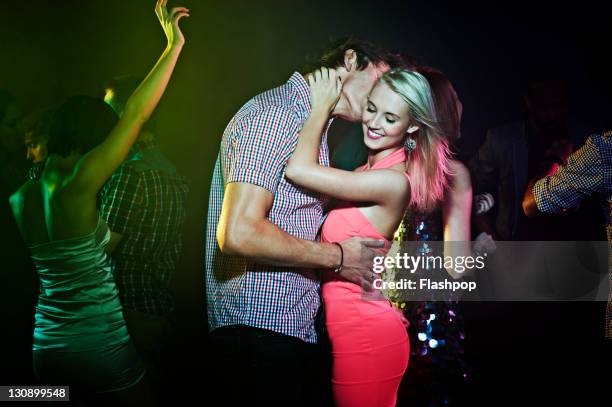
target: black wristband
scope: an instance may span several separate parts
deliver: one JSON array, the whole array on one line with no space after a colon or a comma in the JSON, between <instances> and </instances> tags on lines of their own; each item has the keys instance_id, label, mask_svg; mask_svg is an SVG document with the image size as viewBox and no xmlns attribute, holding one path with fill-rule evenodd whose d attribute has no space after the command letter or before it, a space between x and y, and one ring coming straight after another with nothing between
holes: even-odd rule
<instances>
[{"instance_id":1,"label":"black wristband","mask_svg":"<svg viewBox=\"0 0 612 407\"><path fill-rule=\"evenodd\" d=\"M341 272L343 265L343 250L342 245L336 242L331 242L336 245L340 248L340 265L334 269L333 268L333 272L337 274Z\"/></svg>"}]
</instances>

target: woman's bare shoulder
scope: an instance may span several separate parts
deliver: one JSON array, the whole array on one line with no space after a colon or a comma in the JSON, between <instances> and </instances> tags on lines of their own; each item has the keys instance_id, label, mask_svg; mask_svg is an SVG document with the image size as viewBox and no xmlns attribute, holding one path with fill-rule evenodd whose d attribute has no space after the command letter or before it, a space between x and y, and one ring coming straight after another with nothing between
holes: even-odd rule
<instances>
[{"instance_id":1,"label":"woman's bare shoulder","mask_svg":"<svg viewBox=\"0 0 612 407\"><path fill-rule=\"evenodd\" d=\"M40 195L40 181L34 180L29 180L25 183L16 191L9 197L9 202L14 213L14 215L16 210L23 210L26 202Z\"/></svg>"}]
</instances>

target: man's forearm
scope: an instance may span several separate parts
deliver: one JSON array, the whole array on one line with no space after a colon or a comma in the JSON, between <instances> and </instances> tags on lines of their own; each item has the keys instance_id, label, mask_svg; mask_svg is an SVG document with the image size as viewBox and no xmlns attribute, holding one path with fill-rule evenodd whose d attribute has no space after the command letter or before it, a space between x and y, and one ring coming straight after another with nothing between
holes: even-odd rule
<instances>
[{"instance_id":1,"label":"man's forearm","mask_svg":"<svg viewBox=\"0 0 612 407\"><path fill-rule=\"evenodd\" d=\"M524 214L529 217L540 215L541 213L538 208L533 192L533 188L536 182L545 176L554 174L558 168L558 164L551 161L547 161L542 165L533 178L529 180L528 185L525 192L522 204Z\"/></svg>"},{"instance_id":2,"label":"man's forearm","mask_svg":"<svg viewBox=\"0 0 612 407\"><path fill-rule=\"evenodd\" d=\"M527 188L525 192L522 204L523 211L526 216L529 217L537 216L539 213L533 192L533 187L538 178L533 178L535 179L530 180L528 184Z\"/></svg>"},{"instance_id":3,"label":"man's forearm","mask_svg":"<svg viewBox=\"0 0 612 407\"><path fill-rule=\"evenodd\" d=\"M340 249L334 244L311 241L294 237L266 219L256 222L241 222L241 226L236 226L231 230L226 231L227 237L223 237L224 230L219 232L218 237L222 251L228 254L243 256L263 264L301 268L336 268L340 263Z\"/></svg>"}]
</instances>

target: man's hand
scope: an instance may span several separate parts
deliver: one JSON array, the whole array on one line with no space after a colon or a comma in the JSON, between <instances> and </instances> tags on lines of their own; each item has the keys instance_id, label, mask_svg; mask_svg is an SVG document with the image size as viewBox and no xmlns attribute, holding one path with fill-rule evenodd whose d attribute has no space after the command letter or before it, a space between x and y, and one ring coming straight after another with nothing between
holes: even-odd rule
<instances>
[{"instance_id":1,"label":"man's hand","mask_svg":"<svg viewBox=\"0 0 612 407\"><path fill-rule=\"evenodd\" d=\"M374 278L373 265L375 256L384 256L386 252L384 240L374 240L366 238L356 237L340 242L344 257L342 271L338 274L345 279L361 286L367 291L371 291Z\"/></svg>"},{"instance_id":2,"label":"man's hand","mask_svg":"<svg viewBox=\"0 0 612 407\"><path fill-rule=\"evenodd\" d=\"M484 255L484 253L491 254L496 251L496 246L495 241L491 235L485 232L481 232L476 238L473 245L473 250L476 254L480 255Z\"/></svg>"},{"instance_id":3,"label":"man's hand","mask_svg":"<svg viewBox=\"0 0 612 407\"><path fill-rule=\"evenodd\" d=\"M480 215L485 214L493 208L495 201L491 193L486 192L484 193L478 194L474 196L473 205L475 214Z\"/></svg>"}]
</instances>

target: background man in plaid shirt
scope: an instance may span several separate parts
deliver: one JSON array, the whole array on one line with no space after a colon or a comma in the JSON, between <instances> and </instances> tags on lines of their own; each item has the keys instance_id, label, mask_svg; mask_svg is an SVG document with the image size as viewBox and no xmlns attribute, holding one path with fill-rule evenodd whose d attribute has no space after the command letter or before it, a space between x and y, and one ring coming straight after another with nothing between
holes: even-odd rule
<instances>
[{"instance_id":1,"label":"background man in plaid shirt","mask_svg":"<svg viewBox=\"0 0 612 407\"><path fill-rule=\"evenodd\" d=\"M612 130L600 135L594 135L588 138L583 146L570 155L571 146L565 145L558 145L551 149L548 162L542 172L548 175L535 177L529 184L524 197L523 204L524 213L528 216L535 216L542 213L555 214L562 213L569 209L578 207L583 200L589 196L596 195L601 199L607 221L606 225L608 242L612 242ZM608 299L606 314L605 336L612 340L612 251L608 249L609 260L608 264L611 289Z\"/></svg>"},{"instance_id":2,"label":"background man in plaid shirt","mask_svg":"<svg viewBox=\"0 0 612 407\"><path fill-rule=\"evenodd\" d=\"M129 157L110 178L102 191L100 201L100 212L112 232L111 246L115 280L118 288L128 330L137 349L146 363L149 377L154 382L159 380L159 372L155 368L161 348L162 335L169 315L174 306L174 295L170 288L170 284L182 246L182 227L186 213L185 205L188 189L186 180L178 174L174 166L157 147L153 133L155 128L155 114L145 125ZM127 99L141 81L137 78L128 76L113 80L106 88L105 101L121 116Z\"/></svg>"},{"instance_id":3,"label":"background man in plaid shirt","mask_svg":"<svg viewBox=\"0 0 612 407\"><path fill-rule=\"evenodd\" d=\"M359 284L371 275L371 258L376 253L371 249L365 249L365 261L361 262L363 239L356 238L343 242L341 249L335 245L316 242L318 232L323 220L325 198L293 185L283 177L286 164L297 143L299 131L310 112L309 88L303 76L296 71L285 84L256 96L241 108L225 129L211 184L206 241L206 287L209 324L216 381L214 388L232 405L240 401L258 405L320 405L324 372L320 365L315 319L320 307L318 268L334 269L342 265L340 275ZM316 65L337 68L343 83L342 95L333 112L335 116L354 122L360 121L367 96L377 79L390 68L402 65L398 57L365 42L345 39L330 46ZM327 134L323 134L319 158L322 164L329 165Z\"/></svg>"}]
</instances>

